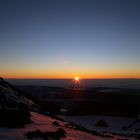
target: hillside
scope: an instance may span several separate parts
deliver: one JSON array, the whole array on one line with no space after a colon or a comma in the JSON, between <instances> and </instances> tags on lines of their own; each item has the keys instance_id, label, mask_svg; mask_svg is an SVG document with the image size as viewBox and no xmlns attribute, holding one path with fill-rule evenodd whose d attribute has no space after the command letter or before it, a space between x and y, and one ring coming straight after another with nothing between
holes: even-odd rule
<instances>
[{"instance_id":1,"label":"hillside","mask_svg":"<svg viewBox=\"0 0 140 140\"><path fill-rule=\"evenodd\" d=\"M19 90L4 80L4 79L0 78L0 139L3 140L25 140L29 139L34 140L36 139L41 140L134 140L133 136L126 135L122 136L120 136L117 134L107 133L97 132L95 128L95 130L89 130L81 125L78 125L75 123L70 122L63 119L62 120L63 116L57 116L56 114L50 115L46 115L46 112L40 111L42 110L34 111L38 109L35 109L37 105L30 99L25 97ZM139 135L138 135L134 137L139 137Z\"/></svg>"}]
</instances>

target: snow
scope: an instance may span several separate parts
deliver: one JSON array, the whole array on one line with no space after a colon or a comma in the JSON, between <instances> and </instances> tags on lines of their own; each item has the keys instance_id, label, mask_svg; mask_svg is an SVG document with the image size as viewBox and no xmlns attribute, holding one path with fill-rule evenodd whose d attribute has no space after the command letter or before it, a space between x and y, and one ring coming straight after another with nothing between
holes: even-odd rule
<instances>
[{"instance_id":1,"label":"snow","mask_svg":"<svg viewBox=\"0 0 140 140\"><path fill-rule=\"evenodd\" d=\"M4 99L6 98L7 101L12 101L17 103L21 103L26 105L30 107L34 105L35 105L32 100L30 100L25 97L21 95L19 95L18 90L17 92L14 88L13 90L13 87L11 87L4 83L4 85L0 85L0 94L1 94L6 97Z\"/></svg>"},{"instance_id":2,"label":"snow","mask_svg":"<svg viewBox=\"0 0 140 140\"><path fill-rule=\"evenodd\" d=\"M131 118L119 117L103 116L97 116L91 115L93 116L60 116L63 118L67 121L72 122L76 124L80 125L90 130L96 130L98 132L103 133L107 132L114 133L129 135L133 134L133 135L137 134L136 131L138 129L140 129L140 122L134 123L132 122L135 122L136 118ZM95 126L95 124L100 120L105 120L106 124L107 122L108 127L103 127ZM131 125L133 123L132 127L127 130L124 130L121 128L126 127L127 127Z\"/></svg>"},{"instance_id":3,"label":"snow","mask_svg":"<svg viewBox=\"0 0 140 140\"><path fill-rule=\"evenodd\" d=\"M95 116L91 115L93 116L64 116L63 118L68 121L78 124L87 128L87 129L94 130L96 129L97 130L101 132L106 131L112 131L121 130L122 126L126 126L131 123L136 119L132 118L127 118L119 117L103 116ZM95 125L99 120L103 120L102 119L106 121L109 126L110 127L100 127L100 128L95 126Z\"/></svg>"},{"instance_id":4,"label":"snow","mask_svg":"<svg viewBox=\"0 0 140 140\"><path fill-rule=\"evenodd\" d=\"M119 138L123 138L118 136L113 136L113 138L109 138L105 137L95 136L89 133L88 133L73 129L74 128L68 128L64 127L65 123L55 119L52 119L51 117L37 113L38 112L31 112L32 117L31 118L33 122L34 123L32 123L28 125L27 124L25 128L14 128L10 129L4 128L0 128L0 140L27 140L27 139L24 134L25 134L30 131L34 131L38 129L39 130L43 132L50 131L55 131L59 128L65 129L67 138L61 138L61 140L117 140ZM61 125L57 126L52 125L52 121L53 122L56 121ZM41 138L36 138L36 140L41 140ZM129 138L128 140L134 140L133 138Z\"/></svg>"}]
</instances>

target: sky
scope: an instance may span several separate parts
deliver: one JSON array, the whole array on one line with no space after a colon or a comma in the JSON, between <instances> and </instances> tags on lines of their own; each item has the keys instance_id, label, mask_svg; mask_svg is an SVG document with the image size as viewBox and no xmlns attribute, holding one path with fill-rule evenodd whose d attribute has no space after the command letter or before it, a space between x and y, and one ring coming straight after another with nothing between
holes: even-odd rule
<instances>
[{"instance_id":1,"label":"sky","mask_svg":"<svg viewBox=\"0 0 140 140\"><path fill-rule=\"evenodd\" d=\"M5 78L71 78L77 76L81 78L140 78L140 0L0 0L0 75Z\"/></svg>"}]
</instances>

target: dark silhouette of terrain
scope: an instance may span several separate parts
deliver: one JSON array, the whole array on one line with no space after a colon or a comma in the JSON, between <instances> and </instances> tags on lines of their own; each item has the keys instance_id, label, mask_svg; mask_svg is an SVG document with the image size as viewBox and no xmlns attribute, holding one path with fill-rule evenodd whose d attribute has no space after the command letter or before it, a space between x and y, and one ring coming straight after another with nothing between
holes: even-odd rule
<instances>
[{"instance_id":1,"label":"dark silhouette of terrain","mask_svg":"<svg viewBox=\"0 0 140 140\"><path fill-rule=\"evenodd\" d=\"M27 95L33 97L31 98L36 98L39 100L37 101L40 105L41 107L45 112L45 110L49 112L61 113L60 111L61 109L65 109L68 115L104 115L119 116L132 117L136 117L139 115L140 111L140 89L136 89L130 88L131 89L125 88L112 88L102 87L86 89L83 90L69 89L57 87L36 86L18 86L19 89Z\"/></svg>"},{"instance_id":2,"label":"dark silhouette of terrain","mask_svg":"<svg viewBox=\"0 0 140 140\"><path fill-rule=\"evenodd\" d=\"M34 132L29 132L26 134L25 134L27 138L32 140L34 138L43 138L45 140L54 139L59 140L61 138L65 138L66 137L65 133L66 134L65 130L61 128L60 128L54 132L43 132L39 130L33 131Z\"/></svg>"},{"instance_id":3,"label":"dark silhouette of terrain","mask_svg":"<svg viewBox=\"0 0 140 140\"><path fill-rule=\"evenodd\" d=\"M6 127L10 128L15 127L24 127L25 124L29 124L31 121L30 116L29 107L28 105L30 104L26 98L20 94L18 90L13 86L5 81L4 79L0 78L0 127Z\"/></svg>"}]
</instances>

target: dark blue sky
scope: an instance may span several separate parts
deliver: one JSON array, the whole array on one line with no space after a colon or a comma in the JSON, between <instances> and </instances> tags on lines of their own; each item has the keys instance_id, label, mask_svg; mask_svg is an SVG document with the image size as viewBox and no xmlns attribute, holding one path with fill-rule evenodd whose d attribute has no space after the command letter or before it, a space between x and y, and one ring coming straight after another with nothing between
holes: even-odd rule
<instances>
[{"instance_id":1,"label":"dark blue sky","mask_svg":"<svg viewBox=\"0 0 140 140\"><path fill-rule=\"evenodd\" d=\"M0 73L5 77L53 77L68 78L75 75L79 75L84 78L105 77L140 77L140 4L140 0L0 0Z\"/></svg>"}]
</instances>

